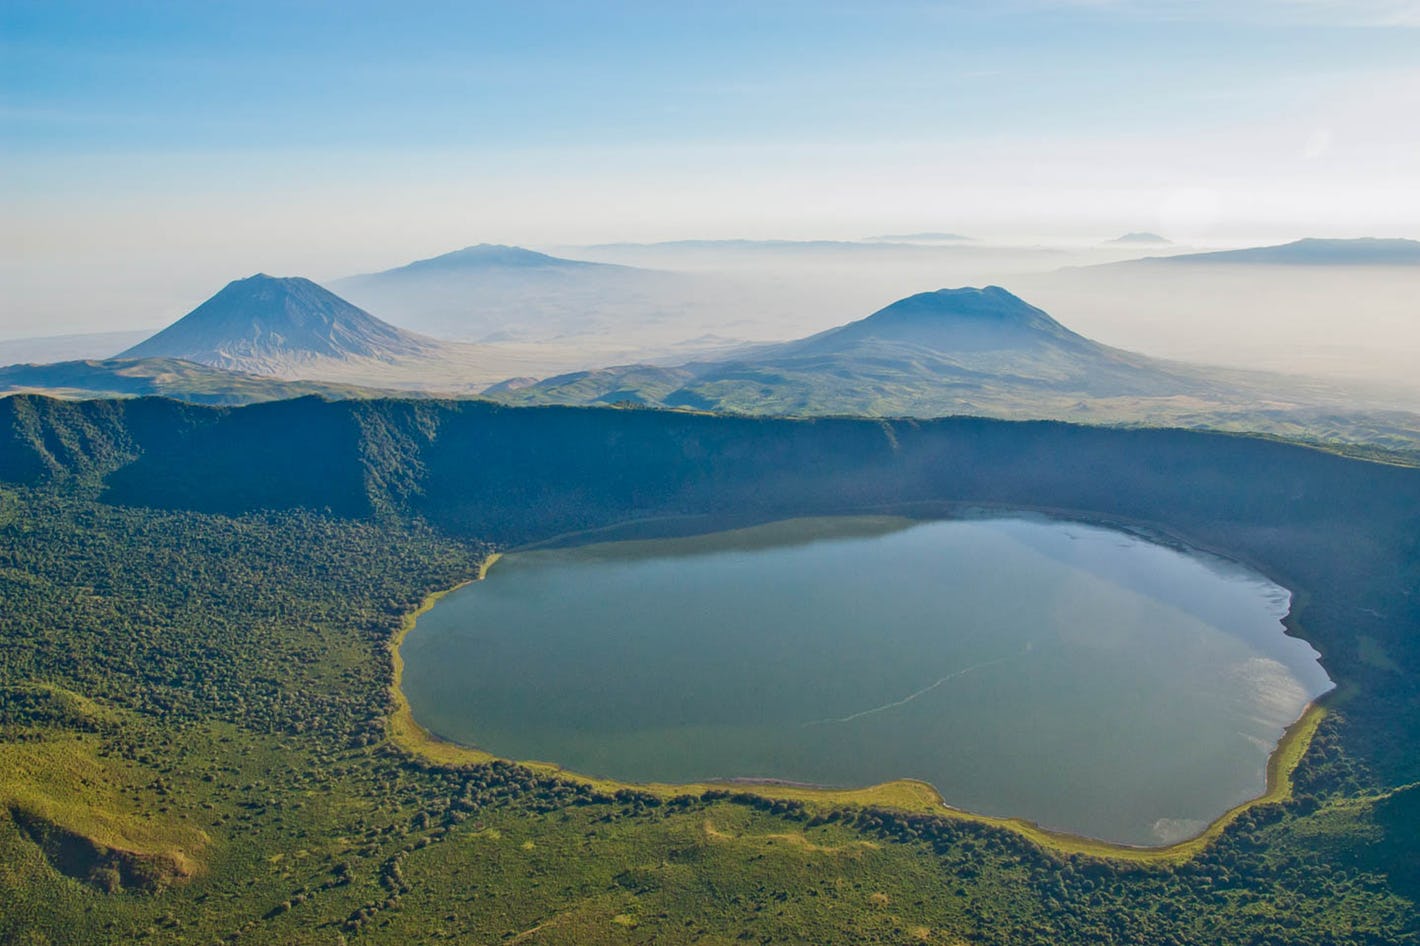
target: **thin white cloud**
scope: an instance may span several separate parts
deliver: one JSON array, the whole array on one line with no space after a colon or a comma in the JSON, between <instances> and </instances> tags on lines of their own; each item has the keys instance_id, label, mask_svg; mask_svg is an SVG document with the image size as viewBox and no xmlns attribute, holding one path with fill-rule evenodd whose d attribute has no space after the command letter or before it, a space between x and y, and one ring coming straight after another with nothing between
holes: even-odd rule
<instances>
[{"instance_id":1,"label":"thin white cloud","mask_svg":"<svg viewBox=\"0 0 1420 946\"><path fill-rule=\"evenodd\" d=\"M1303 19L1319 23L1333 23L1339 25L1420 27L1420 3L1415 0L1271 0L1260 5Z\"/></svg>"},{"instance_id":2,"label":"thin white cloud","mask_svg":"<svg viewBox=\"0 0 1420 946\"><path fill-rule=\"evenodd\" d=\"M1173 20L1239 22L1261 25L1325 26L1382 28L1387 27L1420 28L1420 0L1245 0L1241 2L1221 0L1037 0L1034 7L1069 7L1099 11L1112 11L1133 17Z\"/></svg>"}]
</instances>

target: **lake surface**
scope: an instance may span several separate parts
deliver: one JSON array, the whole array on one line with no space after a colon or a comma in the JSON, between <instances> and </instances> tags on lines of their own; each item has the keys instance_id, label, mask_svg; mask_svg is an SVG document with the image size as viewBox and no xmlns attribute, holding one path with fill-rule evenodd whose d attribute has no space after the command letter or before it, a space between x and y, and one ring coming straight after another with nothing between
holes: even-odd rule
<instances>
[{"instance_id":1,"label":"lake surface","mask_svg":"<svg viewBox=\"0 0 1420 946\"><path fill-rule=\"evenodd\" d=\"M919 522L885 517L802 519L689 538L616 542L506 555L480 581L442 598L405 639L403 685L416 719L435 734L510 758L550 761L579 772L638 782L681 782L734 777L780 779L834 786L864 786L907 776L931 782L953 806L1125 843L1160 844L1190 836L1231 807L1264 791L1266 761L1285 727L1330 684L1311 646L1282 632L1291 597L1285 589L1235 563L1154 543L1139 535L1081 523L1021 515Z\"/></svg>"}]
</instances>

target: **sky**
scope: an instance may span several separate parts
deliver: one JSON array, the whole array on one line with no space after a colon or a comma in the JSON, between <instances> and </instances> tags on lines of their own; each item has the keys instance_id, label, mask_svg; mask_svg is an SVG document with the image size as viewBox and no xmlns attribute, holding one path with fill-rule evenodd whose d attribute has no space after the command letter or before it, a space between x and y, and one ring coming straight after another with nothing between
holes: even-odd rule
<instances>
[{"instance_id":1,"label":"sky","mask_svg":"<svg viewBox=\"0 0 1420 946\"><path fill-rule=\"evenodd\" d=\"M1420 0L999 0L992 2L722 0L718 2L314 3L5 0L0 22L0 338L160 325L234 277L261 271L326 278L383 268L481 241L534 245L735 237L852 239L879 233L950 230L996 241L1096 241L1138 229L1201 245L1236 245L1309 236L1420 235Z\"/></svg>"}]
</instances>

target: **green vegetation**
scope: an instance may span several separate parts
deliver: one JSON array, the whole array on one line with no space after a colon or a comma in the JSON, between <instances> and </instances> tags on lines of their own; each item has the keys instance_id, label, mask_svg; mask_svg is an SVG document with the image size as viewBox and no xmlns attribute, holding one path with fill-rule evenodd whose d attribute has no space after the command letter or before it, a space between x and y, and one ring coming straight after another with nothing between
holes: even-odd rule
<instances>
[{"instance_id":1,"label":"green vegetation","mask_svg":"<svg viewBox=\"0 0 1420 946\"><path fill-rule=\"evenodd\" d=\"M152 401L76 404L10 398L0 407L0 620L0 941L24 943L796 942L893 943L1420 943L1420 889L1413 865L1420 757L1416 750L1420 607L1407 592L1420 585L1420 486L1414 473L1241 438L978 422L896 426L840 421L805 424L622 411L504 410L471 405L295 402L225 412ZM1307 594L1301 617L1341 688L1295 769L1290 797L1246 809L1189 859L1145 864L1067 851L998 826L853 798L772 798L722 785L678 793L596 785L511 763L412 754L390 738L395 670L390 644L427 595L474 577L494 547L626 519L736 509L750 516L827 508L832 496L843 505L954 500L1053 506L1146 523L1243 558Z\"/></svg>"},{"instance_id":2,"label":"green vegetation","mask_svg":"<svg viewBox=\"0 0 1420 946\"><path fill-rule=\"evenodd\" d=\"M80 399L137 396L167 396L199 404L235 405L306 396L349 398L385 396L389 393L354 385L329 382L289 380L206 366L174 358L138 358L62 362L43 365L20 364L0 368L0 394L27 392Z\"/></svg>"}]
</instances>

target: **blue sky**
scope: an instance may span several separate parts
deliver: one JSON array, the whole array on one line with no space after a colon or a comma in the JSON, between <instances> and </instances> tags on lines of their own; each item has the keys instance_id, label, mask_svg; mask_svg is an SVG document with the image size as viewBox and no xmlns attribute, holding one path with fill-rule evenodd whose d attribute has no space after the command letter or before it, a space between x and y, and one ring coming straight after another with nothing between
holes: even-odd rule
<instances>
[{"instance_id":1,"label":"blue sky","mask_svg":"<svg viewBox=\"0 0 1420 946\"><path fill-rule=\"evenodd\" d=\"M4 20L4 137L23 155L271 149L502 148L579 145L625 147L663 142L715 144L969 136L1008 131L1136 133L1180 121L1208 124L1273 104L1339 74L1415 68L1420 57L1420 33L1374 17L1355 13L1365 3L1263 2L1255 15L1203 10L1211 4L1087 3L687 3L316 4L304 3L11 3Z\"/></svg>"},{"instance_id":2,"label":"blue sky","mask_svg":"<svg viewBox=\"0 0 1420 946\"><path fill-rule=\"evenodd\" d=\"M0 11L0 207L6 219L0 271L28 296L44 297L74 260L131 275L135 267L194 275L262 268L340 273L482 240L539 243L715 236L847 237L915 229L960 230L1002 239L1093 238L1128 229L1170 229L1187 239L1216 240L1420 231L1420 0L1162 0L1006 0L1002 2L435 3L7 2Z\"/></svg>"}]
</instances>

